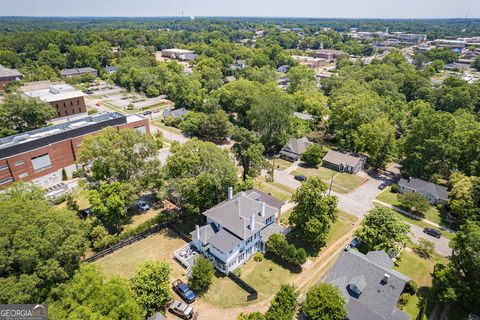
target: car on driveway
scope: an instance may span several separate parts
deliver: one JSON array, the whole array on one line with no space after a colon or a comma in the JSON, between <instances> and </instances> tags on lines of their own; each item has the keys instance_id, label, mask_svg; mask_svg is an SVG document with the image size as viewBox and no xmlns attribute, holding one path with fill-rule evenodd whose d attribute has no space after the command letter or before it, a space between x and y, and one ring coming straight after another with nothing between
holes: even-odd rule
<instances>
[{"instance_id":1,"label":"car on driveway","mask_svg":"<svg viewBox=\"0 0 480 320\"><path fill-rule=\"evenodd\" d=\"M439 230L432 228L424 228L423 232L427 234L436 238L440 238L441 236L441 232Z\"/></svg>"},{"instance_id":2,"label":"car on driveway","mask_svg":"<svg viewBox=\"0 0 480 320\"><path fill-rule=\"evenodd\" d=\"M307 180L307 177L303 175L295 175L294 178L295 180L300 181L302 182Z\"/></svg>"},{"instance_id":3,"label":"car on driveway","mask_svg":"<svg viewBox=\"0 0 480 320\"><path fill-rule=\"evenodd\" d=\"M381 183L378 187L378 189L383 190L388 186L387 183Z\"/></svg>"},{"instance_id":4,"label":"car on driveway","mask_svg":"<svg viewBox=\"0 0 480 320\"><path fill-rule=\"evenodd\" d=\"M169 311L174 314L182 318L183 319L190 319L192 318L194 313L192 307L185 303L180 301L173 301L169 306Z\"/></svg>"},{"instance_id":5,"label":"car on driveway","mask_svg":"<svg viewBox=\"0 0 480 320\"><path fill-rule=\"evenodd\" d=\"M153 114L152 113L152 111L145 111L143 114L145 116Z\"/></svg>"},{"instance_id":6,"label":"car on driveway","mask_svg":"<svg viewBox=\"0 0 480 320\"><path fill-rule=\"evenodd\" d=\"M179 279L177 279L172 283L172 287L175 292L183 299L187 302L190 303L194 302L196 298L196 295L194 291L189 288L189 286Z\"/></svg>"},{"instance_id":7,"label":"car on driveway","mask_svg":"<svg viewBox=\"0 0 480 320\"><path fill-rule=\"evenodd\" d=\"M149 205L145 202L145 201L141 200L137 202L137 206L139 210L144 211L146 211L150 209Z\"/></svg>"}]
</instances>

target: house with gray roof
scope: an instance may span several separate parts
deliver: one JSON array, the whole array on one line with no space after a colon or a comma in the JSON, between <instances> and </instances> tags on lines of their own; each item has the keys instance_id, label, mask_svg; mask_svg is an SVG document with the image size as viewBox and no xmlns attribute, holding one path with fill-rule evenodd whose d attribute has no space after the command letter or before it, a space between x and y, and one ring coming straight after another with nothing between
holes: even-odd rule
<instances>
[{"instance_id":1,"label":"house with gray roof","mask_svg":"<svg viewBox=\"0 0 480 320\"><path fill-rule=\"evenodd\" d=\"M88 74L90 74L96 77L98 74L97 70L93 68L89 67L82 67L84 68L80 68L64 69L59 72L61 76L66 79L66 78L79 77Z\"/></svg>"},{"instance_id":2,"label":"house with gray roof","mask_svg":"<svg viewBox=\"0 0 480 320\"><path fill-rule=\"evenodd\" d=\"M394 264L385 251L376 251L370 252L365 255L355 250L348 250L342 252L334 265L328 272L324 281L331 284L339 289L346 302L347 316L348 320L408 320L409 316L402 311L396 308L397 302L405 287L410 278L393 269Z\"/></svg>"},{"instance_id":3,"label":"house with gray roof","mask_svg":"<svg viewBox=\"0 0 480 320\"><path fill-rule=\"evenodd\" d=\"M219 271L227 274L245 263L257 252L266 252L266 243L271 235L277 233L285 233L285 229L279 225L282 207L284 203L268 194L256 189L253 189L233 195L233 189L229 187L227 199L203 213L207 220L207 225L197 227L191 234L193 247L211 260Z\"/></svg>"},{"instance_id":4,"label":"house with gray roof","mask_svg":"<svg viewBox=\"0 0 480 320\"><path fill-rule=\"evenodd\" d=\"M287 144L284 146L280 152L280 157L286 160L294 162L295 161L299 160L308 147L314 143L312 143L305 137L302 138L296 139L294 138L289 140Z\"/></svg>"},{"instance_id":5,"label":"house with gray roof","mask_svg":"<svg viewBox=\"0 0 480 320\"><path fill-rule=\"evenodd\" d=\"M353 174L356 174L364 169L366 158L364 155L332 150L329 150L322 160L322 166L341 172L345 172Z\"/></svg>"},{"instance_id":6,"label":"house with gray roof","mask_svg":"<svg viewBox=\"0 0 480 320\"><path fill-rule=\"evenodd\" d=\"M1 65L0 66L0 90L3 90L6 85L11 82L15 81L19 81L23 78L23 74L22 74L15 69L10 69Z\"/></svg>"},{"instance_id":7,"label":"house with gray roof","mask_svg":"<svg viewBox=\"0 0 480 320\"><path fill-rule=\"evenodd\" d=\"M405 179L401 178L398 184L400 193L416 192L422 195L427 199L430 204L435 205L440 204L445 205L448 200L448 195L447 188L421 179L415 178L411 178Z\"/></svg>"}]
</instances>

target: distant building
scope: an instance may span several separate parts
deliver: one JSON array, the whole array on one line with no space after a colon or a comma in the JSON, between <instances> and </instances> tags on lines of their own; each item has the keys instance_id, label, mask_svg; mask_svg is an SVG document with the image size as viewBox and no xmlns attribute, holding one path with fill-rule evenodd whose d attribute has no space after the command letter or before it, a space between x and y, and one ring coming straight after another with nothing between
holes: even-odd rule
<instances>
[{"instance_id":1,"label":"distant building","mask_svg":"<svg viewBox=\"0 0 480 320\"><path fill-rule=\"evenodd\" d=\"M89 67L85 67L85 68L64 69L60 71L60 75L65 79L75 77L79 77L88 74L90 74L96 77L98 74L97 70L93 68Z\"/></svg>"},{"instance_id":2,"label":"distant building","mask_svg":"<svg viewBox=\"0 0 480 320\"><path fill-rule=\"evenodd\" d=\"M257 252L265 252L267 242L272 234L284 233L286 230L279 225L281 210L284 203L268 194L255 189L250 190L233 195L233 189L229 187L227 199L203 213L207 220L207 224L201 227L196 226L196 230L192 232L192 245L212 261L217 269L223 273L227 274L244 264Z\"/></svg>"},{"instance_id":3,"label":"distant building","mask_svg":"<svg viewBox=\"0 0 480 320\"><path fill-rule=\"evenodd\" d=\"M323 49L318 51L317 51L316 55L318 59L319 58L331 61L334 60L343 55L346 53L340 50L335 50Z\"/></svg>"},{"instance_id":4,"label":"distant building","mask_svg":"<svg viewBox=\"0 0 480 320\"><path fill-rule=\"evenodd\" d=\"M164 57L170 58L171 59L175 59L183 61L191 61L195 59L196 55L193 50L191 50L173 48L171 49L165 49L161 51L161 55Z\"/></svg>"},{"instance_id":5,"label":"distant building","mask_svg":"<svg viewBox=\"0 0 480 320\"><path fill-rule=\"evenodd\" d=\"M289 66L287 65L283 65L279 67L278 66L277 71L283 73L287 73L289 69Z\"/></svg>"},{"instance_id":6,"label":"distant building","mask_svg":"<svg viewBox=\"0 0 480 320\"><path fill-rule=\"evenodd\" d=\"M351 153L329 150L322 160L322 166L341 172L345 172L353 174L356 174L364 169L365 161L366 163L366 157L362 155Z\"/></svg>"},{"instance_id":7,"label":"distant building","mask_svg":"<svg viewBox=\"0 0 480 320\"><path fill-rule=\"evenodd\" d=\"M224 78L224 82L226 83L230 83L235 81L238 79L234 76L228 76Z\"/></svg>"},{"instance_id":8,"label":"distant building","mask_svg":"<svg viewBox=\"0 0 480 320\"><path fill-rule=\"evenodd\" d=\"M17 181L31 181L42 187L48 187L60 183L62 179L62 168L70 175L77 169L76 163L83 138L87 135L94 134L107 127L113 127L118 129L129 128L134 128L145 134L150 134L148 119L138 115L131 115L127 116L117 113L109 113L89 116L75 120L30 131L6 137L0 139L0 190Z\"/></svg>"},{"instance_id":9,"label":"distant building","mask_svg":"<svg viewBox=\"0 0 480 320\"><path fill-rule=\"evenodd\" d=\"M117 70L118 69L114 66L107 66L103 69L109 74L112 74L116 72Z\"/></svg>"},{"instance_id":10,"label":"distant building","mask_svg":"<svg viewBox=\"0 0 480 320\"><path fill-rule=\"evenodd\" d=\"M398 301L403 291L406 283L411 279L397 271L393 270L394 263L385 251L375 251L369 252L365 255L355 250L343 251L333 266L328 272L324 281L338 288L346 302L347 316L348 320L407 320L411 318L408 315L396 307Z\"/></svg>"},{"instance_id":11,"label":"distant building","mask_svg":"<svg viewBox=\"0 0 480 320\"><path fill-rule=\"evenodd\" d=\"M311 68L316 68L321 67L327 64L328 62L326 59L310 57L311 56L304 56L292 55L293 59L298 61L299 64L307 66Z\"/></svg>"},{"instance_id":12,"label":"distant building","mask_svg":"<svg viewBox=\"0 0 480 320\"><path fill-rule=\"evenodd\" d=\"M28 84L19 89L23 92L24 96L40 98L39 99L50 104L54 109L56 113L56 117L66 117L81 114L87 112L84 98L85 94L81 91L77 90L73 87L67 84L52 84L48 81L42 81Z\"/></svg>"},{"instance_id":13,"label":"distant building","mask_svg":"<svg viewBox=\"0 0 480 320\"><path fill-rule=\"evenodd\" d=\"M297 139L290 139L286 145L284 146L280 152L280 157L286 160L291 161L295 161L299 160L308 147L314 143L312 143L305 137Z\"/></svg>"},{"instance_id":14,"label":"distant building","mask_svg":"<svg viewBox=\"0 0 480 320\"><path fill-rule=\"evenodd\" d=\"M411 178L405 179L401 178L398 184L400 193L407 193L412 192L420 194L426 198L430 204L435 205L440 204L445 205L448 200L448 192L446 187L442 186L420 179L416 178Z\"/></svg>"},{"instance_id":15,"label":"distant building","mask_svg":"<svg viewBox=\"0 0 480 320\"><path fill-rule=\"evenodd\" d=\"M230 69L234 70L239 69L244 69L246 66L246 61L244 60L235 60L234 63L233 62L230 66Z\"/></svg>"},{"instance_id":16,"label":"distant building","mask_svg":"<svg viewBox=\"0 0 480 320\"><path fill-rule=\"evenodd\" d=\"M15 81L19 81L23 78L23 74L22 74L15 69L10 69L0 65L0 90L4 90L5 86L9 83Z\"/></svg>"}]
</instances>

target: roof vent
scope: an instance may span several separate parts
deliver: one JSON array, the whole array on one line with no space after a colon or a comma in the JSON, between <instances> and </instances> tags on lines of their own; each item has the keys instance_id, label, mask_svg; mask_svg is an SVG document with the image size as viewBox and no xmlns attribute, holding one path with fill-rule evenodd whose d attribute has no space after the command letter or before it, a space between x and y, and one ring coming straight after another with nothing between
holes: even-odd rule
<instances>
[{"instance_id":1,"label":"roof vent","mask_svg":"<svg viewBox=\"0 0 480 320\"><path fill-rule=\"evenodd\" d=\"M381 282L383 284L389 283L388 282L390 278L390 275L388 274L384 274L384 276Z\"/></svg>"}]
</instances>

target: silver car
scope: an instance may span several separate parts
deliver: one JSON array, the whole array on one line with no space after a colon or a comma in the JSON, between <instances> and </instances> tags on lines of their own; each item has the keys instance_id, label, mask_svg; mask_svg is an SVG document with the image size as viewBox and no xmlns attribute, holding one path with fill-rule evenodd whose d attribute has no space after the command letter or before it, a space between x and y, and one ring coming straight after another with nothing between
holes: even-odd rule
<instances>
[{"instance_id":1,"label":"silver car","mask_svg":"<svg viewBox=\"0 0 480 320\"><path fill-rule=\"evenodd\" d=\"M193 315L193 308L187 304L183 302L174 300L169 306L169 311L174 314L184 319L191 319Z\"/></svg>"}]
</instances>

